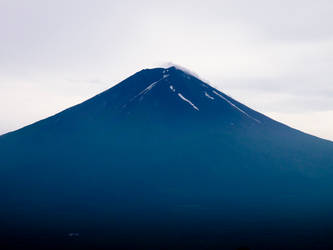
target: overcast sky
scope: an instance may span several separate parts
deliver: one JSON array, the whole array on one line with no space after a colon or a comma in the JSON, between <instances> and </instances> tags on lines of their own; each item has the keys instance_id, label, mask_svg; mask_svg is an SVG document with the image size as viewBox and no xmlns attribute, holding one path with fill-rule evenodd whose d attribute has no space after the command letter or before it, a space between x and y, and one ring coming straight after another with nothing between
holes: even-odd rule
<instances>
[{"instance_id":1,"label":"overcast sky","mask_svg":"<svg viewBox=\"0 0 333 250\"><path fill-rule=\"evenodd\" d=\"M171 62L181 65L196 73L215 87L253 108L273 118L309 133L328 139L333 141L333 0L327 0L229 0L182 1L164 0L137 1L95 0L0 0L0 134L13 130L54 114L101 92L143 68L155 67Z\"/></svg>"}]
</instances>

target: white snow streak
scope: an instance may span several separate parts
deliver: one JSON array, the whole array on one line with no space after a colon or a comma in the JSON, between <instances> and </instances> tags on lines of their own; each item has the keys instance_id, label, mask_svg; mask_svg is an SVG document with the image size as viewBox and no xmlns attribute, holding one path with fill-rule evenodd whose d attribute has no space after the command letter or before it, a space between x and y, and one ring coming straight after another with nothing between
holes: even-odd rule
<instances>
[{"instance_id":1,"label":"white snow streak","mask_svg":"<svg viewBox=\"0 0 333 250\"><path fill-rule=\"evenodd\" d=\"M168 74L164 74L162 78L155 82L154 82L147 87L138 94L131 99L130 101L132 101L138 97L138 96L143 95L150 91L157 83L166 78L170 75Z\"/></svg>"},{"instance_id":2,"label":"white snow streak","mask_svg":"<svg viewBox=\"0 0 333 250\"><path fill-rule=\"evenodd\" d=\"M157 81L151 84L137 95L138 96L146 93L152 89L159 81Z\"/></svg>"},{"instance_id":3,"label":"white snow streak","mask_svg":"<svg viewBox=\"0 0 333 250\"><path fill-rule=\"evenodd\" d=\"M175 92L175 87L174 89L173 85L170 85L170 89L174 92Z\"/></svg>"},{"instance_id":4,"label":"white snow streak","mask_svg":"<svg viewBox=\"0 0 333 250\"><path fill-rule=\"evenodd\" d=\"M178 93L178 96L183 100L190 104L192 107L198 111L199 111L199 108L192 103L192 102L187 99L180 93Z\"/></svg>"},{"instance_id":5,"label":"white snow streak","mask_svg":"<svg viewBox=\"0 0 333 250\"><path fill-rule=\"evenodd\" d=\"M233 107L236 108L236 109L244 114L258 123L262 123L260 121L254 118L238 107L233 103L223 96L214 90L213 91L214 95L215 94L224 100L228 103Z\"/></svg>"},{"instance_id":6,"label":"white snow streak","mask_svg":"<svg viewBox=\"0 0 333 250\"><path fill-rule=\"evenodd\" d=\"M215 99L211 96L206 92L205 91L205 96L209 98L210 99L214 100Z\"/></svg>"}]
</instances>

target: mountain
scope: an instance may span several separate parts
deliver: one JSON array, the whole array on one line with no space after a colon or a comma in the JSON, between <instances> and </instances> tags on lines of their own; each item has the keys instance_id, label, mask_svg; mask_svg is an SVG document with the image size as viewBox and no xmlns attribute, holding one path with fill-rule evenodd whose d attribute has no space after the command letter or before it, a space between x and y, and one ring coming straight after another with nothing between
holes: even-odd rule
<instances>
[{"instance_id":1,"label":"mountain","mask_svg":"<svg viewBox=\"0 0 333 250\"><path fill-rule=\"evenodd\" d=\"M0 221L0 235L3 248L22 249L204 249L235 249L243 245L253 249L331 249L333 245L331 238L333 226L332 214L333 204L333 143L295 130L249 108L207 84L191 74L175 67L142 70L106 91L82 103L41 121L0 137L0 190L1 194Z\"/></svg>"}]
</instances>

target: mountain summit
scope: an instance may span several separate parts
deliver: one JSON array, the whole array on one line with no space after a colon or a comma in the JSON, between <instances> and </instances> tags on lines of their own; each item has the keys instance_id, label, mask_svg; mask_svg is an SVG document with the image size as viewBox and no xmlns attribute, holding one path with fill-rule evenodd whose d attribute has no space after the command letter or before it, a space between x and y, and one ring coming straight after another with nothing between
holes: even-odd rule
<instances>
[{"instance_id":1,"label":"mountain summit","mask_svg":"<svg viewBox=\"0 0 333 250\"><path fill-rule=\"evenodd\" d=\"M201 114L196 114L196 116L211 114L215 112L216 116L221 111L232 113L236 116L249 119L256 122L261 122L252 117L235 104L234 101L222 93L206 84L195 77L180 70L175 67L171 67L166 69L161 68L141 71L130 78L126 81L103 93L104 103L111 106L116 112L134 113L134 109L145 110L149 109L160 114L187 115L193 115L201 110Z\"/></svg>"},{"instance_id":2,"label":"mountain summit","mask_svg":"<svg viewBox=\"0 0 333 250\"><path fill-rule=\"evenodd\" d=\"M331 213L333 206L333 143L303 133L271 119L240 103L192 75L175 67L142 70L106 91L82 103L41 121L0 137L0 186L2 201L0 209L1 223L0 228L3 245L13 248L56 248L155 249L234 249L242 244L258 249L286 249L291 248L310 249L333 246L328 233L333 223Z\"/></svg>"}]
</instances>

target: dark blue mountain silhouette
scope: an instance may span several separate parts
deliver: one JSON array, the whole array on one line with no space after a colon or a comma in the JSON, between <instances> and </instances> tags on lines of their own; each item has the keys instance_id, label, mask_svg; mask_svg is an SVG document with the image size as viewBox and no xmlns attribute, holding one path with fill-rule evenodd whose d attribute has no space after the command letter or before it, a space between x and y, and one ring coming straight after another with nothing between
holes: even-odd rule
<instances>
[{"instance_id":1,"label":"dark blue mountain silhouette","mask_svg":"<svg viewBox=\"0 0 333 250\"><path fill-rule=\"evenodd\" d=\"M1 241L5 248L34 249L84 249L235 249L241 246L247 246L251 249L330 249L333 245L331 241L333 198L333 143L301 132L273 120L247 107L188 73L176 67L142 70L110 89L82 103L46 119L0 137Z\"/></svg>"}]
</instances>

